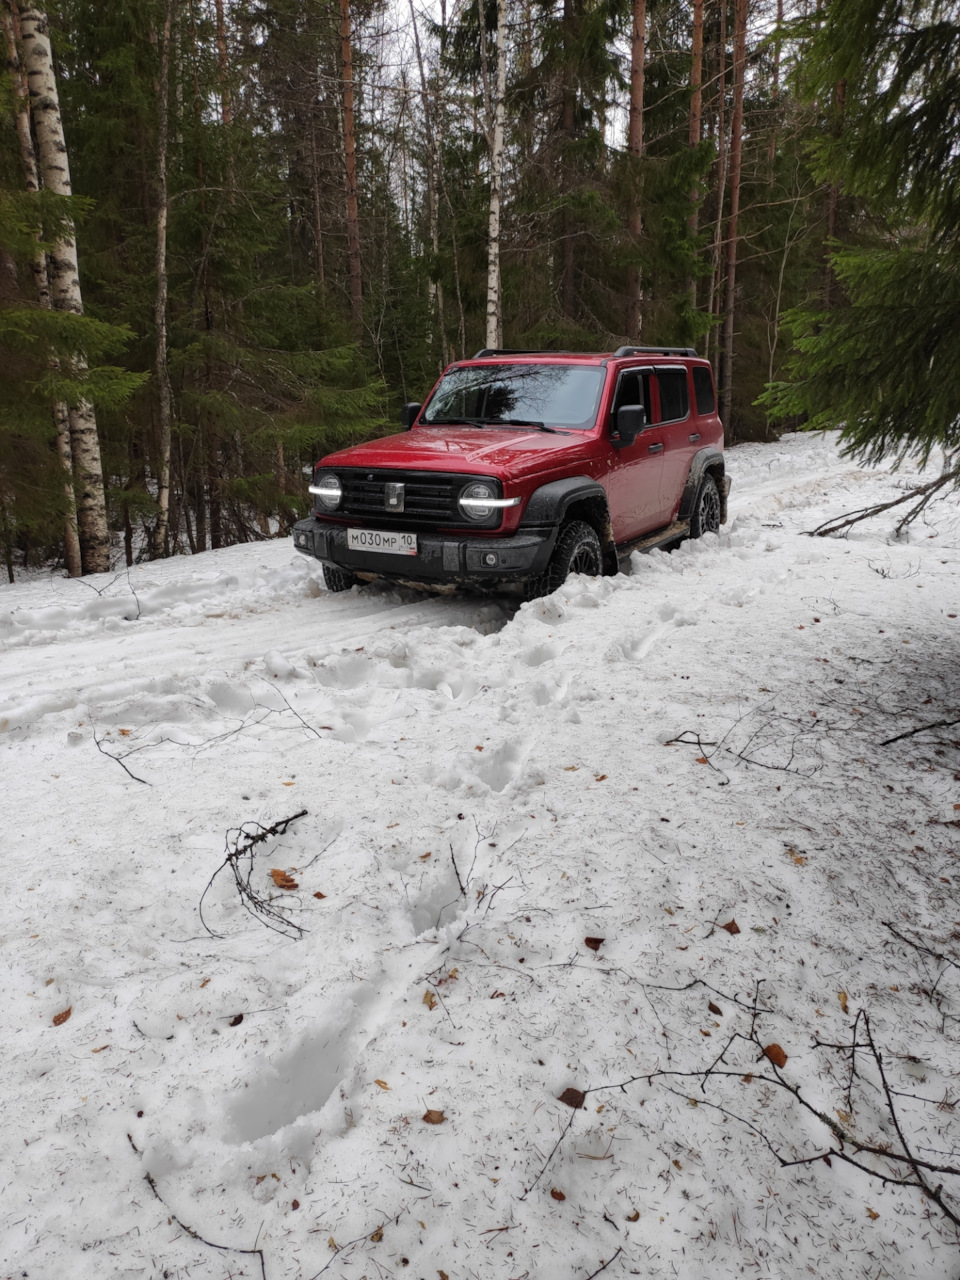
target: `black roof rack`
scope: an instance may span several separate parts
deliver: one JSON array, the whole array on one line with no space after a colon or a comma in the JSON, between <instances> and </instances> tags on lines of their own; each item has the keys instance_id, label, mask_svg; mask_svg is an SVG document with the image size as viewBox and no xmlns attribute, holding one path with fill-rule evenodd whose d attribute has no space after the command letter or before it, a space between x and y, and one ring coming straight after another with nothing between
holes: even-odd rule
<instances>
[{"instance_id":1,"label":"black roof rack","mask_svg":"<svg viewBox=\"0 0 960 1280\"><path fill-rule=\"evenodd\" d=\"M485 357L496 356L539 355L558 355L581 354L572 352L547 349L495 349L485 348L478 351L472 358L476 359Z\"/></svg>"},{"instance_id":2,"label":"black roof rack","mask_svg":"<svg viewBox=\"0 0 960 1280\"><path fill-rule=\"evenodd\" d=\"M654 354L668 356L676 356L697 357L697 349L690 347L633 346L626 345L618 348L614 353L614 358L621 358L644 354Z\"/></svg>"}]
</instances>

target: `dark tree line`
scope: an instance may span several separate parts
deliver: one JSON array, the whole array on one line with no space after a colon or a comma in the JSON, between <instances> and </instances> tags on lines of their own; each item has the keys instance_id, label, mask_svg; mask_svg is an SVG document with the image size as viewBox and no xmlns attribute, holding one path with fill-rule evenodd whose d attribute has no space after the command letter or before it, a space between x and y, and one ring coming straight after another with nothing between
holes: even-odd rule
<instances>
[{"instance_id":1,"label":"dark tree line","mask_svg":"<svg viewBox=\"0 0 960 1280\"><path fill-rule=\"evenodd\" d=\"M946 416L956 425L956 362L904 424L889 374L880 436L862 407L884 365L878 346L910 335L914 379L956 339L958 28L948 9L893 0L830 0L784 13L784 0L446 0L428 10L406 0L57 0L44 8L0 0L5 65L0 88L0 539L11 580L15 564L60 562L72 572L280 534L306 509L304 470L320 452L386 430L402 400L421 398L444 363L486 345L606 350L622 341L695 344L715 362L728 439L765 438L779 420L829 422L839 402L857 447L935 439ZM907 300L919 281L941 327L934 344ZM885 327L857 311L894 291L905 303Z\"/></svg>"}]
</instances>

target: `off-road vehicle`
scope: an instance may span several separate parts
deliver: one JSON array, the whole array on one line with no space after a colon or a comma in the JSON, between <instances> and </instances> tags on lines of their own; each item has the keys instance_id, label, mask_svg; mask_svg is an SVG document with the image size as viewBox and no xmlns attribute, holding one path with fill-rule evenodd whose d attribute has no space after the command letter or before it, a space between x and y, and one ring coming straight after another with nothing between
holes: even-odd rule
<instances>
[{"instance_id":1,"label":"off-road vehicle","mask_svg":"<svg viewBox=\"0 0 960 1280\"><path fill-rule=\"evenodd\" d=\"M416 587L447 591L463 586L501 590L514 583L528 598L553 592L571 572L614 574L625 555L717 530L726 517L727 476L711 366L690 348L626 346L607 354L485 350L447 367L424 404L405 404L402 413L404 432L331 453L317 464L310 490L315 500L314 514L293 527L294 547L321 561L327 587L335 592L378 577Z\"/></svg>"}]
</instances>

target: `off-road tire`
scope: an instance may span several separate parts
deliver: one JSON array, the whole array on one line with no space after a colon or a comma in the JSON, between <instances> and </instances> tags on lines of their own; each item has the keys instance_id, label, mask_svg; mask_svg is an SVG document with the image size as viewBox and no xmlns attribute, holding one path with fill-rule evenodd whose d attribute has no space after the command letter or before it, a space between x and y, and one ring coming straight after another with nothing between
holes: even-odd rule
<instances>
[{"instance_id":1,"label":"off-road tire","mask_svg":"<svg viewBox=\"0 0 960 1280\"><path fill-rule=\"evenodd\" d=\"M335 593L347 591L358 583L358 579L352 574L346 571L323 564L322 568L324 580L328 591Z\"/></svg>"},{"instance_id":2,"label":"off-road tire","mask_svg":"<svg viewBox=\"0 0 960 1280\"><path fill-rule=\"evenodd\" d=\"M551 594L565 582L570 573L583 573L597 577L603 573L603 560L600 542L595 529L583 521L572 520L561 527L550 561L544 573L526 584L526 599L533 599Z\"/></svg>"},{"instance_id":3,"label":"off-road tire","mask_svg":"<svg viewBox=\"0 0 960 1280\"><path fill-rule=\"evenodd\" d=\"M721 520L721 506L719 490L716 481L712 475L708 474L702 478L694 503L690 523L690 538L699 538L705 533L719 531Z\"/></svg>"}]
</instances>

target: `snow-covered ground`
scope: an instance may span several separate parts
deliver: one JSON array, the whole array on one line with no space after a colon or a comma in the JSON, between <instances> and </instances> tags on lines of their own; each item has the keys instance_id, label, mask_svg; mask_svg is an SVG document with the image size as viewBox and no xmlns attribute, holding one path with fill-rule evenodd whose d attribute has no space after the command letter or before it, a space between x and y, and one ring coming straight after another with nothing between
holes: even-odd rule
<instances>
[{"instance_id":1,"label":"snow-covered ground","mask_svg":"<svg viewBox=\"0 0 960 1280\"><path fill-rule=\"evenodd\" d=\"M317 568L282 543L247 545L83 582L36 580L0 589L0 784L4 832L0 1261L8 1277L386 1280L586 1280L586 1276L957 1279L958 1232L935 1199L960 1212L960 1149L960 722L889 741L923 725L960 720L960 516L951 497L895 542L892 514L857 526L846 540L802 536L824 517L892 496L913 472L864 471L840 459L829 436L731 450L731 519L719 536L634 560L629 576L571 580L552 597L530 604L364 588L329 596ZM239 840L305 813L215 874ZM913 1154L915 1165L858 1151L858 1144ZM267 913L246 910L234 866ZM781 1165L840 1149L865 1169L836 1158Z\"/></svg>"}]
</instances>

